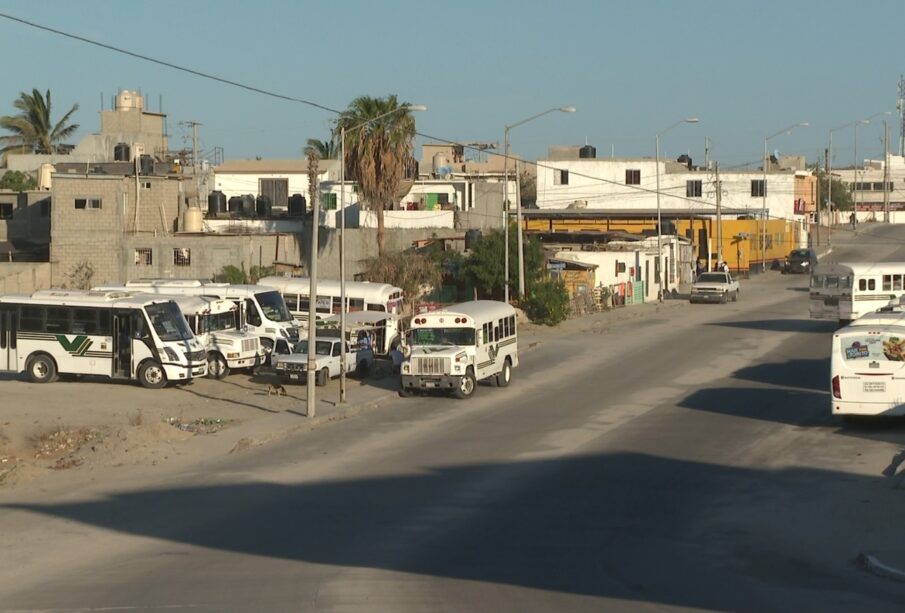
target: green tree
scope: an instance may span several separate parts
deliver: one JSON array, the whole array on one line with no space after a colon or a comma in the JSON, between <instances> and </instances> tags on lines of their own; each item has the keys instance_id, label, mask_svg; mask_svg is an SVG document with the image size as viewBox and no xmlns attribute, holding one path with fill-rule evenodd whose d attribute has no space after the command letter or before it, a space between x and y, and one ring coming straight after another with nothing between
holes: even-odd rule
<instances>
[{"instance_id":1,"label":"green tree","mask_svg":"<svg viewBox=\"0 0 905 613\"><path fill-rule=\"evenodd\" d=\"M386 283L402 289L409 311L412 304L422 292L423 289L432 289L440 284L442 278L440 265L430 255L410 252L382 254L365 261L363 275L366 281Z\"/></svg>"},{"instance_id":2,"label":"green tree","mask_svg":"<svg viewBox=\"0 0 905 613\"><path fill-rule=\"evenodd\" d=\"M48 154L61 152L61 144L78 130L79 124L69 124L70 118L79 107L77 103L54 125L51 118L51 94L49 90L43 95L36 89L31 93L21 92L14 105L21 112L17 115L0 117L0 127L12 133L11 135L0 137L0 142L3 146L0 152L5 153L14 151L24 153Z\"/></svg>"},{"instance_id":3,"label":"green tree","mask_svg":"<svg viewBox=\"0 0 905 613\"><path fill-rule=\"evenodd\" d=\"M535 284L524 303L524 311L533 322L551 326L555 326L569 317L569 295L562 281L558 279L544 279Z\"/></svg>"},{"instance_id":4,"label":"green tree","mask_svg":"<svg viewBox=\"0 0 905 613\"><path fill-rule=\"evenodd\" d=\"M469 280L483 297L501 300L504 298L505 270L503 245L505 239L503 230L492 230L473 245L471 253L464 263L463 269ZM544 277L544 257L542 245L535 237L528 236L524 242L525 279L526 293L530 295L531 289ZM511 297L518 294L518 267L517 226L511 223L509 231L509 292Z\"/></svg>"},{"instance_id":5,"label":"green tree","mask_svg":"<svg viewBox=\"0 0 905 613\"><path fill-rule=\"evenodd\" d=\"M853 209L853 199L850 185L833 177L831 186L832 194L833 209L841 211L849 211ZM819 188L818 198L820 203L820 211L826 210L827 202L826 173L820 173L818 182Z\"/></svg>"},{"instance_id":6,"label":"green tree","mask_svg":"<svg viewBox=\"0 0 905 613\"><path fill-rule=\"evenodd\" d=\"M18 171L7 171L0 180L0 189L19 192L33 190L37 189L37 180L26 173Z\"/></svg>"},{"instance_id":7,"label":"green tree","mask_svg":"<svg viewBox=\"0 0 905 613\"><path fill-rule=\"evenodd\" d=\"M311 152L319 159L325 160L330 159L337 159L339 155L339 148L335 139L325 140L309 139L302 153L307 157Z\"/></svg>"},{"instance_id":8,"label":"green tree","mask_svg":"<svg viewBox=\"0 0 905 613\"><path fill-rule=\"evenodd\" d=\"M398 102L395 94L384 98L360 97L355 99L337 119L333 134L338 135L345 129L347 173L356 180L363 203L377 213L377 239L378 255L384 254L384 208L405 195L399 193L404 184L406 165L411 161L415 131L415 121L410 111L402 109L406 106Z\"/></svg>"}]
</instances>

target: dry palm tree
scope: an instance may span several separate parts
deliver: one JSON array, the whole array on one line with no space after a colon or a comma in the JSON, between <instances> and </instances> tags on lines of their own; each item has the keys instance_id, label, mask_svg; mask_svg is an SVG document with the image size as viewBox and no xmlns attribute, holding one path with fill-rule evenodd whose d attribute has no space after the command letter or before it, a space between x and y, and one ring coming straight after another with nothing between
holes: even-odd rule
<instances>
[{"instance_id":1,"label":"dry palm tree","mask_svg":"<svg viewBox=\"0 0 905 613\"><path fill-rule=\"evenodd\" d=\"M400 197L398 193L404 181L406 165L411 161L415 131L415 120L405 104L400 104L394 94L385 98L359 97L337 118L334 135L338 137L345 129L347 173L357 181L364 205L376 212L378 225L377 234L378 255L384 254L384 209Z\"/></svg>"},{"instance_id":2,"label":"dry palm tree","mask_svg":"<svg viewBox=\"0 0 905 613\"><path fill-rule=\"evenodd\" d=\"M322 160L337 159L339 151L335 139L321 141L317 139L308 139L303 154L307 157L309 153L313 153L317 158Z\"/></svg>"},{"instance_id":3,"label":"dry palm tree","mask_svg":"<svg viewBox=\"0 0 905 613\"><path fill-rule=\"evenodd\" d=\"M11 135L0 137L0 142L3 146L0 152L4 153L12 151L27 153L49 154L61 152L60 144L79 128L78 124L67 125L71 116L79 108L77 103L55 124L51 123L51 94L49 89L44 96L36 89L31 94L21 92L19 98L14 102L14 106L21 111L18 115L0 117L0 127L12 133Z\"/></svg>"}]
</instances>

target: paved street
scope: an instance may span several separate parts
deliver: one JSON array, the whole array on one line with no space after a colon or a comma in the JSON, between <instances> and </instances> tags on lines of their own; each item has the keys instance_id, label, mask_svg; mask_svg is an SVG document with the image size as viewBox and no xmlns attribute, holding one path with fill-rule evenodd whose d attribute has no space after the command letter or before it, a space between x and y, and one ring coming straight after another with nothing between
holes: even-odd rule
<instances>
[{"instance_id":1,"label":"paved street","mask_svg":"<svg viewBox=\"0 0 905 613\"><path fill-rule=\"evenodd\" d=\"M58 491L0 494L5 532L0 581L0 610L401 611L583 611L655 609L901 611L905 585L867 573L854 564L861 551L905 561L904 489L898 488L892 461L905 447L905 421L844 425L829 414L827 386L831 324L807 319L807 277L772 273L742 281L741 301L724 305L678 305L650 317L609 326L579 319L525 355L509 389L481 386L470 402L440 397L394 399L380 409L252 451L147 482ZM905 230L863 224L857 234L834 232L832 259L905 259Z\"/></svg>"}]
</instances>

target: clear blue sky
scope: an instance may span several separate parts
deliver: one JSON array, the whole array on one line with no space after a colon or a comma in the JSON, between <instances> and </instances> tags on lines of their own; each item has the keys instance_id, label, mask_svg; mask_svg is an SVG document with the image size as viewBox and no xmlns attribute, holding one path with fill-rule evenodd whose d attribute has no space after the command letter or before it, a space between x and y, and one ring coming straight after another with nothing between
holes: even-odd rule
<instances>
[{"instance_id":1,"label":"clear blue sky","mask_svg":"<svg viewBox=\"0 0 905 613\"><path fill-rule=\"evenodd\" d=\"M97 1L5 0L0 12L262 89L342 109L356 96L397 94L402 101L429 105L429 111L416 114L418 132L461 142L501 142L504 126L555 106L575 105L577 114L553 113L512 130L512 151L530 160L545 156L548 145L593 143L601 156L654 156L655 134L686 116L698 116L700 124L679 126L660 138L663 158L685 153L702 162L705 136L711 140L711 158L726 167L760 163L764 137L802 120L811 126L770 140L769 149L817 160L826 146L830 129L888 109L893 153L898 142L897 83L905 68L905 0L750 1L746 0L604 0L415 2L406 0L301 2L272 0ZM155 112L162 96L172 149L190 145L190 131L179 122L200 121L203 149L222 145L227 158L299 158L306 138L327 138L332 115L322 110L245 91L0 19L0 48L5 74L0 114L14 114L12 103L20 91L51 89L56 118L76 102L80 135L98 131L102 94L107 108L118 89L140 89ZM858 158L882 155L882 116L858 130ZM850 165L854 158L851 128L834 133L834 166Z\"/></svg>"}]
</instances>

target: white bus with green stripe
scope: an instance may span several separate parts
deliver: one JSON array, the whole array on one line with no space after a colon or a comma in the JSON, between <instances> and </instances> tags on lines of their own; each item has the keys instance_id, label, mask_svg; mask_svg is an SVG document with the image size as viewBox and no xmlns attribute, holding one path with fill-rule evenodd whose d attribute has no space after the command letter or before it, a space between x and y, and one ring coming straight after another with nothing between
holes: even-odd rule
<instances>
[{"instance_id":1,"label":"white bus with green stripe","mask_svg":"<svg viewBox=\"0 0 905 613\"><path fill-rule=\"evenodd\" d=\"M38 383L53 382L61 375L97 375L119 380L136 380L147 388L159 388L171 383L185 382L207 375L207 356L204 348L194 336L177 304L171 300L120 291L41 290L30 295L0 295L0 371L25 373L31 381Z\"/></svg>"},{"instance_id":2,"label":"white bus with green stripe","mask_svg":"<svg viewBox=\"0 0 905 613\"><path fill-rule=\"evenodd\" d=\"M459 398L469 398L475 391L477 381L488 379L498 387L509 386L513 369L518 366L517 339L517 318L514 308L503 302L480 300L453 305L442 310L416 315L412 318L404 349L405 358L401 366L401 395L406 396L418 391L427 390L449 391Z\"/></svg>"}]
</instances>

